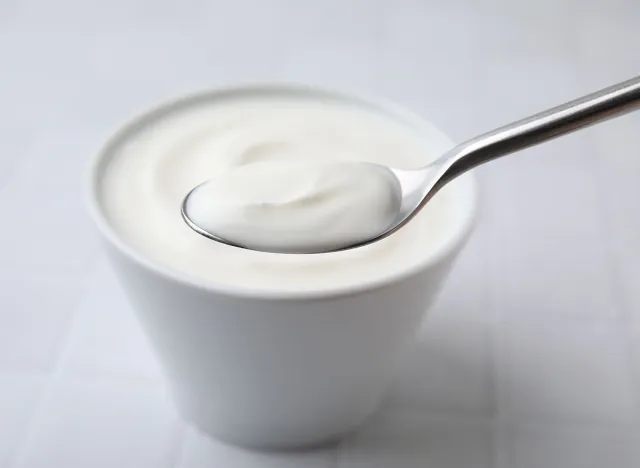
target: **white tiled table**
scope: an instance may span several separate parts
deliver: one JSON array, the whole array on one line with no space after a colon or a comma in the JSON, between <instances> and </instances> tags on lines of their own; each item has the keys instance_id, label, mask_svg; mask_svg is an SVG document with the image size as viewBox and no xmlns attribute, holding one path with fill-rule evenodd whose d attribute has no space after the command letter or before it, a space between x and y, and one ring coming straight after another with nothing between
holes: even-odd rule
<instances>
[{"instance_id":1,"label":"white tiled table","mask_svg":"<svg viewBox=\"0 0 640 468\"><path fill-rule=\"evenodd\" d=\"M219 1L119 0L7 0L0 2L0 468L202 467L477 468L637 468L640 464L640 136L640 115L631 116L479 169L483 195L483 217L478 230L456 268L438 304L426 320L419 344L405 361L383 411L369 424L341 445L312 453L257 454L225 446L201 437L179 422L163 391L155 361L99 249L97 238L82 209L80 172L89 155L122 118L169 95L200 87L250 80L303 80L383 94L431 117L457 140L640 72L640 4L635 0L430 0Z\"/></svg>"}]
</instances>

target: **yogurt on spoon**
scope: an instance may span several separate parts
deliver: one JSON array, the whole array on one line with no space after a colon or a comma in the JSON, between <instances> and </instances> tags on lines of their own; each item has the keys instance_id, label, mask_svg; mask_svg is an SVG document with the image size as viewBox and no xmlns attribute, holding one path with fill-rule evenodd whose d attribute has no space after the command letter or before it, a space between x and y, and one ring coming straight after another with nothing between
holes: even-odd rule
<instances>
[{"instance_id":1,"label":"yogurt on spoon","mask_svg":"<svg viewBox=\"0 0 640 468\"><path fill-rule=\"evenodd\" d=\"M197 186L186 199L182 208L185 221L197 232L225 243L254 250L269 252L300 253L329 251L368 240L383 231L392 224L399 210L401 199L399 183L393 174L384 167L370 163L348 162L307 162L273 160L241 166Z\"/></svg>"}]
</instances>

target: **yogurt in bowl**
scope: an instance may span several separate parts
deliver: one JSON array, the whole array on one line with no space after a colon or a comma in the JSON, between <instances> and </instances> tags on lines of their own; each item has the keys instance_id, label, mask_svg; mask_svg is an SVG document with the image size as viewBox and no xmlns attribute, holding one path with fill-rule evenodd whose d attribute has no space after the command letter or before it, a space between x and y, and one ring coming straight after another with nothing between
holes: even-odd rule
<instances>
[{"instance_id":1,"label":"yogurt in bowl","mask_svg":"<svg viewBox=\"0 0 640 468\"><path fill-rule=\"evenodd\" d=\"M183 417L205 432L231 442L260 447L296 447L329 441L353 429L375 410L385 390L395 359L412 337L472 229L476 203L475 184L467 174L443 189L411 223L390 237L371 245L346 251L314 255L276 254L241 249L205 238L186 226L179 209L186 194L198 184L246 166L280 161L284 164L364 161L408 169L423 166L452 146L450 140L427 122L388 103L310 87L275 85L242 87L201 93L170 102L129 122L107 144L94 161L91 174L90 209L104 240L109 256L161 362L172 394ZM317 229L348 228L350 220L339 219L329 212L304 220ZM300 194L311 181L291 180L286 193ZM295 242L297 233L284 233L282 243ZM348 198L358 194L337 190ZM335 177L322 183L335 183Z\"/></svg>"}]
</instances>

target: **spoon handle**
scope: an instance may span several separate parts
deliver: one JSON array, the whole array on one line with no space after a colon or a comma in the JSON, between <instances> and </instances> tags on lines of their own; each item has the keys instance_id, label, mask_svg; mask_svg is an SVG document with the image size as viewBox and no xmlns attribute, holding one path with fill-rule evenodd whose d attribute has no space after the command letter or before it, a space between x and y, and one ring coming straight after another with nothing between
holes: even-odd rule
<instances>
[{"instance_id":1,"label":"spoon handle","mask_svg":"<svg viewBox=\"0 0 640 468\"><path fill-rule=\"evenodd\" d=\"M494 130L467 141L450 150L448 158L449 162L447 171L439 182L443 185L454 178L475 167L495 159L575 131L636 110L640 107L640 76L639 76L593 93Z\"/></svg>"}]
</instances>

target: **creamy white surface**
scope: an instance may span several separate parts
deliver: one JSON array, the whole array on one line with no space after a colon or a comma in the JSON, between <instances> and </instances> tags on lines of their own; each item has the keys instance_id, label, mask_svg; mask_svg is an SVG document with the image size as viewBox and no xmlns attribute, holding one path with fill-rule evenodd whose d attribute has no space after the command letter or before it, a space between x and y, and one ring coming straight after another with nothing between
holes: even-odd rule
<instances>
[{"instance_id":1,"label":"creamy white surface","mask_svg":"<svg viewBox=\"0 0 640 468\"><path fill-rule=\"evenodd\" d=\"M386 231L398 216L401 202L401 188L397 179L387 167L361 162L307 162L302 154L299 161L265 161L241 166L210 180L194 189L185 202L185 214L195 226L233 244L257 250L270 252L309 253L328 252L370 240Z\"/></svg>"},{"instance_id":2,"label":"creamy white surface","mask_svg":"<svg viewBox=\"0 0 640 468\"><path fill-rule=\"evenodd\" d=\"M241 166L268 161L299 162L345 162L364 161L401 168L419 167L438 156L417 132L376 111L365 109L352 104L298 97L241 97L213 99L169 112L142 128L116 150L106 169L101 185L103 206L110 222L127 243L157 262L193 276L219 283L260 289L301 290L356 284L380 278L409 268L444 243L450 232L451 192L445 189L406 227L383 241L353 250L315 255L278 254L245 250L216 242L199 235L187 226L180 214L181 202L191 189L209 179L221 176Z\"/></svg>"}]
</instances>

